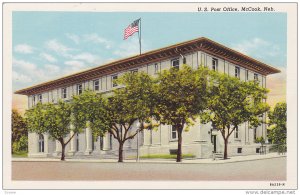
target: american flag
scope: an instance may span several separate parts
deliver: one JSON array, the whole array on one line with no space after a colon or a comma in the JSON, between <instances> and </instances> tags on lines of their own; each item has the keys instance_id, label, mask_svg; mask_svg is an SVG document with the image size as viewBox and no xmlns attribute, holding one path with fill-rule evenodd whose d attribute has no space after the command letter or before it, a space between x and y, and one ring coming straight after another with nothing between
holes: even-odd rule
<instances>
[{"instance_id":1,"label":"american flag","mask_svg":"<svg viewBox=\"0 0 300 195\"><path fill-rule=\"evenodd\" d=\"M130 36L134 34L135 32L139 32L139 20L141 19L138 19L136 20L127 27L124 31L124 40L128 38Z\"/></svg>"}]
</instances>

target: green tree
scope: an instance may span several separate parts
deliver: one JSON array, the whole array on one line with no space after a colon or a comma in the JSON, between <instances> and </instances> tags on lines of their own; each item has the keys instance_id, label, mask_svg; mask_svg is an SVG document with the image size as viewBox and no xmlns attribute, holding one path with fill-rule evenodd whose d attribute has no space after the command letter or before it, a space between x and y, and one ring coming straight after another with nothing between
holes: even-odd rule
<instances>
[{"instance_id":1,"label":"green tree","mask_svg":"<svg viewBox=\"0 0 300 195\"><path fill-rule=\"evenodd\" d=\"M286 152L286 144L287 130L286 126L287 114L287 104L284 102L280 102L282 103L277 103L274 108L273 111L269 111L268 115L269 121L269 129L268 127L269 132L268 136L272 141L272 142L278 150L278 152Z\"/></svg>"},{"instance_id":2,"label":"green tree","mask_svg":"<svg viewBox=\"0 0 300 195\"><path fill-rule=\"evenodd\" d=\"M25 141L23 140L26 140L27 134L28 133L26 123L23 117L19 114L17 110L13 109L12 112L12 121L11 125L12 133L11 141L12 147L12 153L16 151L17 150L27 150L27 145ZM19 147L20 144L17 142L21 142L19 141L22 140L22 144L20 145L23 147ZM13 147L14 146L16 147Z\"/></svg>"},{"instance_id":3,"label":"green tree","mask_svg":"<svg viewBox=\"0 0 300 195\"><path fill-rule=\"evenodd\" d=\"M208 108L202 116L202 122L205 123L210 122L220 131L222 136L224 140L224 159L228 159L227 148L228 144L228 140L231 134L243 123L249 121L251 126L255 127L259 126L262 122L262 114L268 111L269 107L264 101L266 97L268 90L264 88L260 87L258 82L254 81L245 82L233 77L223 74L217 72L211 71L210 74L210 81L208 87Z\"/></svg>"},{"instance_id":4,"label":"green tree","mask_svg":"<svg viewBox=\"0 0 300 195\"><path fill-rule=\"evenodd\" d=\"M90 91L86 91L82 94L74 98L73 105L74 112L74 117L78 127L85 127L87 122L95 135L103 135L108 132L119 142L119 155L118 162L123 162L123 147L125 142L129 139L133 139L137 133L145 129L152 129L154 126L151 120L151 114L153 110L153 79L148 75L144 73L126 73L116 81L121 86L114 90L108 98L104 98L100 95ZM140 122L140 126L136 129L134 125L138 121Z\"/></svg>"},{"instance_id":5,"label":"green tree","mask_svg":"<svg viewBox=\"0 0 300 195\"><path fill-rule=\"evenodd\" d=\"M39 103L34 107L26 111L25 115L29 130L39 134L48 133L51 138L60 142L62 149L61 160L65 160L65 148L66 146L74 136L78 129L75 128L71 129L72 116L71 115L71 104L59 100L58 104L43 104ZM75 133L68 138L66 137L70 134L71 130Z\"/></svg>"},{"instance_id":6,"label":"green tree","mask_svg":"<svg viewBox=\"0 0 300 195\"><path fill-rule=\"evenodd\" d=\"M156 110L156 115L157 119L163 124L171 125L175 128L178 135L178 143L177 156L176 161L181 163L182 157L182 133L184 129L188 131L189 126L193 125L196 118L206 107L206 94L207 74L208 70L202 67L197 70L193 70L190 66L184 65L180 70L173 68L164 71L159 75L157 87L157 100L156 98L157 105L155 106Z\"/></svg>"}]
</instances>

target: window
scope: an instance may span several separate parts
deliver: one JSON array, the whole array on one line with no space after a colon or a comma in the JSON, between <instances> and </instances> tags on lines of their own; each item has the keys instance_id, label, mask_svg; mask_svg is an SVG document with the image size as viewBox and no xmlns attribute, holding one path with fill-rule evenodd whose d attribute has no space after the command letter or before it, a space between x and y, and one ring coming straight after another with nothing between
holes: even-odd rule
<instances>
[{"instance_id":1,"label":"window","mask_svg":"<svg viewBox=\"0 0 300 195\"><path fill-rule=\"evenodd\" d=\"M186 64L186 57L183 57L183 64Z\"/></svg>"},{"instance_id":2,"label":"window","mask_svg":"<svg viewBox=\"0 0 300 195\"><path fill-rule=\"evenodd\" d=\"M62 97L63 99L67 98L67 88L62 88Z\"/></svg>"},{"instance_id":3,"label":"window","mask_svg":"<svg viewBox=\"0 0 300 195\"><path fill-rule=\"evenodd\" d=\"M217 71L218 69L218 59L214 58L212 60L212 70Z\"/></svg>"},{"instance_id":4,"label":"window","mask_svg":"<svg viewBox=\"0 0 300 195\"><path fill-rule=\"evenodd\" d=\"M99 86L99 80L94 80L93 83L93 90L95 91L99 91L100 87Z\"/></svg>"},{"instance_id":5,"label":"window","mask_svg":"<svg viewBox=\"0 0 300 195\"><path fill-rule=\"evenodd\" d=\"M239 131L237 126L235 130L234 138L238 138L239 136Z\"/></svg>"},{"instance_id":6,"label":"window","mask_svg":"<svg viewBox=\"0 0 300 195\"><path fill-rule=\"evenodd\" d=\"M256 148L256 153L260 153L260 148Z\"/></svg>"},{"instance_id":7,"label":"window","mask_svg":"<svg viewBox=\"0 0 300 195\"><path fill-rule=\"evenodd\" d=\"M39 138L38 142L39 146L39 152L44 152L44 136L41 134L39 134Z\"/></svg>"},{"instance_id":8,"label":"window","mask_svg":"<svg viewBox=\"0 0 300 195\"><path fill-rule=\"evenodd\" d=\"M117 85L116 81L118 78L118 76L116 75L114 75L110 78L112 78L112 87L117 87L118 83Z\"/></svg>"},{"instance_id":9,"label":"window","mask_svg":"<svg viewBox=\"0 0 300 195\"><path fill-rule=\"evenodd\" d=\"M154 72L156 74L159 72L158 67L158 63L155 63L154 66L155 69Z\"/></svg>"},{"instance_id":10,"label":"window","mask_svg":"<svg viewBox=\"0 0 300 195\"><path fill-rule=\"evenodd\" d=\"M179 58L175 59L174 58L171 62L172 67L176 69L179 69Z\"/></svg>"},{"instance_id":11,"label":"window","mask_svg":"<svg viewBox=\"0 0 300 195\"><path fill-rule=\"evenodd\" d=\"M236 78L240 78L240 67L235 66L235 76Z\"/></svg>"},{"instance_id":12,"label":"window","mask_svg":"<svg viewBox=\"0 0 300 195\"><path fill-rule=\"evenodd\" d=\"M254 73L254 80L257 81L258 81L258 74L256 73Z\"/></svg>"},{"instance_id":13,"label":"window","mask_svg":"<svg viewBox=\"0 0 300 195\"><path fill-rule=\"evenodd\" d=\"M112 138L113 135L111 133L109 137L110 143L109 141L110 145L110 146L111 151L113 147Z\"/></svg>"},{"instance_id":14,"label":"window","mask_svg":"<svg viewBox=\"0 0 300 195\"><path fill-rule=\"evenodd\" d=\"M256 140L257 134L257 129L255 127L253 131L253 135L254 137L253 136L254 140Z\"/></svg>"},{"instance_id":15,"label":"window","mask_svg":"<svg viewBox=\"0 0 300 195\"><path fill-rule=\"evenodd\" d=\"M35 105L36 103L36 99L35 95L32 96L33 100L32 98L32 104Z\"/></svg>"},{"instance_id":16,"label":"window","mask_svg":"<svg viewBox=\"0 0 300 195\"><path fill-rule=\"evenodd\" d=\"M100 150L103 150L103 136L100 136Z\"/></svg>"},{"instance_id":17,"label":"window","mask_svg":"<svg viewBox=\"0 0 300 195\"><path fill-rule=\"evenodd\" d=\"M79 151L79 133L77 133L76 136L76 151Z\"/></svg>"},{"instance_id":18,"label":"window","mask_svg":"<svg viewBox=\"0 0 300 195\"><path fill-rule=\"evenodd\" d=\"M77 95L83 94L82 93L82 84L77 84Z\"/></svg>"},{"instance_id":19,"label":"window","mask_svg":"<svg viewBox=\"0 0 300 195\"><path fill-rule=\"evenodd\" d=\"M249 78L249 72L250 71L246 70L246 80L250 79Z\"/></svg>"},{"instance_id":20,"label":"window","mask_svg":"<svg viewBox=\"0 0 300 195\"><path fill-rule=\"evenodd\" d=\"M42 94L39 94L38 96L38 100L41 104L42 102Z\"/></svg>"},{"instance_id":21,"label":"window","mask_svg":"<svg viewBox=\"0 0 300 195\"><path fill-rule=\"evenodd\" d=\"M173 125L172 124L171 131L171 140L175 140L178 139L178 135L176 129L177 128Z\"/></svg>"},{"instance_id":22,"label":"window","mask_svg":"<svg viewBox=\"0 0 300 195\"><path fill-rule=\"evenodd\" d=\"M132 75L133 74L138 73L138 69L133 69L135 70L131 70Z\"/></svg>"},{"instance_id":23,"label":"window","mask_svg":"<svg viewBox=\"0 0 300 195\"><path fill-rule=\"evenodd\" d=\"M237 153L242 153L242 148L237 148Z\"/></svg>"}]
</instances>

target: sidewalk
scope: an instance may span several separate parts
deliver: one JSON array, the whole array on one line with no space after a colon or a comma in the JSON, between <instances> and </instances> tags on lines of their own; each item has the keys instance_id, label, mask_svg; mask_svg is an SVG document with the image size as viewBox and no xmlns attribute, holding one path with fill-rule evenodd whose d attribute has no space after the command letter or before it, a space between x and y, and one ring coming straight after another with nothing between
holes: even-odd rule
<instances>
[{"instance_id":1,"label":"sidewalk","mask_svg":"<svg viewBox=\"0 0 300 195\"><path fill-rule=\"evenodd\" d=\"M276 153L267 153L269 154L262 155L256 154L258 155L237 156L229 157L230 158L226 160L220 159L213 160L211 159L183 159L181 163L182 164L210 164L231 163L236 162L251 161L267 159L276 158L282 158L287 156L285 155L280 155ZM105 163L116 163L118 159L74 159L66 158L65 162L86 162ZM58 158L12 158L12 161L21 161L30 162L30 161L34 162L38 161L43 162L58 162L61 160ZM140 159L139 163L173 163L178 164L175 159ZM127 163L137 163L135 159L131 159L129 160L125 159L124 162Z\"/></svg>"}]
</instances>

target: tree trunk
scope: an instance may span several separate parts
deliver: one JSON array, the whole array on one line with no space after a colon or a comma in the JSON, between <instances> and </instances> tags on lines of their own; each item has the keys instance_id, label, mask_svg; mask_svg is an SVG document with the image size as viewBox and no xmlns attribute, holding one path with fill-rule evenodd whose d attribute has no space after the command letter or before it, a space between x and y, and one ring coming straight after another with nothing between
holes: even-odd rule
<instances>
[{"instance_id":1,"label":"tree trunk","mask_svg":"<svg viewBox=\"0 0 300 195\"><path fill-rule=\"evenodd\" d=\"M177 157L176 162L181 162L182 160L182 128L177 130L178 134L178 144Z\"/></svg>"},{"instance_id":2,"label":"tree trunk","mask_svg":"<svg viewBox=\"0 0 300 195\"><path fill-rule=\"evenodd\" d=\"M119 157L118 162L123 162L123 143L121 142L119 142Z\"/></svg>"},{"instance_id":3,"label":"tree trunk","mask_svg":"<svg viewBox=\"0 0 300 195\"><path fill-rule=\"evenodd\" d=\"M224 141L224 159L227 159L228 158L227 149L228 143L228 139L227 137Z\"/></svg>"},{"instance_id":4,"label":"tree trunk","mask_svg":"<svg viewBox=\"0 0 300 195\"><path fill-rule=\"evenodd\" d=\"M61 160L64 161L65 159L65 146L66 146L62 141L61 143L62 147Z\"/></svg>"}]
</instances>

